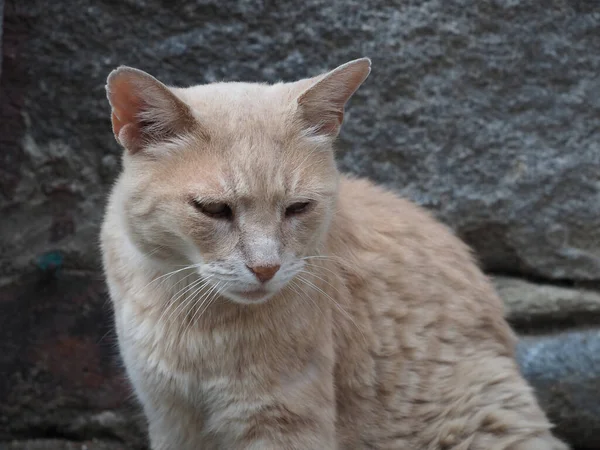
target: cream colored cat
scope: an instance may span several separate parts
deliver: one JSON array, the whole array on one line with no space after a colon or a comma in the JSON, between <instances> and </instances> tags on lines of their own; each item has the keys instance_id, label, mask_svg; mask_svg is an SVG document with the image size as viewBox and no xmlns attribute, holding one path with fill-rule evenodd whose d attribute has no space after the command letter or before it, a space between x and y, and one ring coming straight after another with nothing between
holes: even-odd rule
<instances>
[{"instance_id":1,"label":"cream colored cat","mask_svg":"<svg viewBox=\"0 0 600 450\"><path fill-rule=\"evenodd\" d=\"M567 447L551 436L550 425L513 360L514 337L503 317L502 305L465 245L418 207L366 181L339 176L332 145L342 122L345 104L371 71L369 59L358 59L316 78L276 84L219 83L182 89L169 88L144 72L123 66L109 75L107 88L115 137L125 149L122 173L112 192L102 233L104 264L114 308L120 349L129 376L148 419L151 447L156 450L387 449L418 450L563 450Z\"/></svg>"}]
</instances>

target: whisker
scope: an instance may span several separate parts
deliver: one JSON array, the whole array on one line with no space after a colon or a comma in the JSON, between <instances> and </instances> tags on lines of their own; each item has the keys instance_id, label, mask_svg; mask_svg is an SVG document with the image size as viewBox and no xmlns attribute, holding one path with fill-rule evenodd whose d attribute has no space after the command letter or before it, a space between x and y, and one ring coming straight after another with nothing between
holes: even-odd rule
<instances>
[{"instance_id":1,"label":"whisker","mask_svg":"<svg viewBox=\"0 0 600 450\"><path fill-rule=\"evenodd\" d=\"M202 290L208 286L208 291L213 287L206 282L199 286L186 298L185 305L176 317L175 321L177 321L179 316L185 313L182 323L185 324L188 316L197 309L198 301L198 295L204 296L207 292Z\"/></svg>"},{"instance_id":2,"label":"whisker","mask_svg":"<svg viewBox=\"0 0 600 450\"><path fill-rule=\"evenodd\" d=\"M188 295L181 305L179 305L183 307L178 308L178 312L173 313L175 316L173 320L178 328L179 332L182 329L180 328L185 327L185 323L190 314L195 311L197 306L196 297L206 287L207 283L205 282L194 290L191 295ZM181 322L182 327L178 327L179 317L184 314L183 319ZM181 333L180 336L184 336Z\"/></svg>"},{"instance_id":3,"label":"whisker","mask_svg":"<svg viewBox=\"0 0 600 450\"><path fill-rule=\"evenodd\" d=\"M142 288L138 291L142 291L155 282L166 277L169 277L181 272L185 270L189 270L197 267L197 265L189 265L182 268L162 275L155 278Z\"/></svg>"},{"instance_id":4,"label":"whisker","mask_svg":"<svg viewBox=\"0 0 600 450\"><path fill-rule=\"evenodd\" d=\"M204 312L210 305L212 300L211 296L214 291L219 292L219 288L222 282L223 281L219 281L201 296L196 303L198 308L194 308L194 312L187 326L182 335L187 334L191 329L196 320L196 316L199 311L198 320ZM203 311L201 308L206 302L207 304L206 308Z\"/></svg>"},{"instance_id":5,"label":"whisker","mask_svg":"<svg viewBox=\"0 0 600 450\"><path fill-rule=\"evenodd\" d=\"M346 262L344 259L336 256L328 255L314 255L310 256L307 256L299 259L302 259L300 260L318 259L322 259L334 261Z\"/></svg>"},{"instance_id":6,"label":"whisker","mask_svg":"<svg viewBox=\"0 0 600 450\"><path fill-rule=\"evenodd\" d=\"M177 305L175 309L171 311L171 308L177 303L171 301L159 319L159 323L170 311L169 318L165 319L162 325L164 335L165 330L169 324L173 315L175 315L180 308L186 309L187 306L190 302L190 297L187 298L178 305ZM198 289L202 289L204 285L202 283Z\"/></svg>"},{"instance_id":7,"label":"whisker","mask_svg":"<svg viewBox=\"0 0 600 450\"><path fill-rule=\"evenodd\" d=\"M185 312L186 316L190 313L189 312L194 310L196 303L196 297L201 294L203 289L210 286L208 280L204 280L204 282L200 286L196 285L196 287L192 293L187 295L184 301L184 305L178 315L175 315L175 321L177 321L179 316ZM191 305L191 309L187 307Z\"/></svg>"},{"instance_id":8,"label":"whisker","mask_svg":"<svg viewBox=\"0 0 600 450\"><path fill-rule=\"evenodd\" d=\"M295 283L293 279L290 282L290 288L301 298L302 298L302 294L311 301L314 306L318 309L323 316L327 315L325 314L323 310L313 298L301 288L301 286ZM295 289L297 288L302 293L300 293Z\"/></svg>"},{"instance_id":9,"label":"whisker","mask_svg":"<svg viewBox=\"0 0 600 450\"><path fill-rule=\"evenodd\" d=\"M196 275L197 275L196 272L193 272L183 276L180 280L176 281L173 285L173 287L177 286L180 283L184 281L191 276ZM172 275L168 277L163 279L156 287L156 289L159 289L173 277L178 274L170 274Z\"/></svg>"},{"instance_id":10,"label":"whisker","mask_svg":"<svg viewBox=\"0 0 600 450\"><path fill-rule=\"evenodd\" d=\"M176 302L183 296L187 293L188 293L193 289L203 282L206 281L204 278L198 278L198 279L186 285L178 291L173 295L171 297L171 302L175 303Z\"/></svg>"},{"instance_id":11,"label":"whisker","mask_svg":"<svg viewBox=\"0 0 600 450\"><path fill-rule=\"evenodd\" d=\"M320 270L325 270L337 276L339 275L338 273L333 270L329 269L330 268L325 267L315 264L308 262L304 262L305 265L311 267L313 267Z\"/></svg>"},{"instance_id":12,"label":"whisker","mask_svg":"<svg viewBox=\"0 0 600 450\"><path fill-rule=\"evenodd\" d=\"M198 317L198 321L201 317L212 304L214 304L215 300L219 297L222 292L229 287L230 283L224 283L224 285L218 289L217 290L213 295L211 299L207 304Z\"/></svg>"},{"instance_id":13,"label":"whisker","mask_svg":"<svg viewBox=\"0 0 600 450\"><path fill-rule=\"evenodd\" d=\"M235 276L224 276L221 274L217 274L220 281L237 281L239 278ZM213 277L216 275L210 274L211 277Z\"/></svg>"},{"instance_id":14,"label":"whisker","mask_svg":"<svg viewBox=\"0 0 600 450\"><path fill-rule=\"evenodd\" d=\"M345 315L350 322L352 322L357 329L361 334L366 344L367 340L366 337L358 325L354 320L350 314L344 309L328 294L320 288L302 276L298 275L297 279L301 280L321 293L331 300L341 313Z\"/></svg>"},{"instance_id":15,"label":"whisker","mask_svg":"<svg viewBox=\"0 0 600 450\"><path fill-rule=\"evenodd\" d=\"M104 339L110 334L114 331L113 330L111 327L97 342L96 345L97 345L101 344Z\"/></svg>"},{"instance_id":16,"label":"whisker","mask_svg":"<svg viewBox=\"0 0 600 450\"><path fill-rule=\"evenodd\" d=\"M318 279L329 285L331 287L341 296L343 295L336 287L327 280L311 272L305 271L306 270L301 270L297 273L303 273Z\"/></svg>"},{"instance_id":17,"label":"whisker","mask_svg":"<svg viewBox=\"0 0 600 450\"><path fill-rule=\"evenodd\" d=\"M168 313L170 312L172 307L176 304L176 299L172 295L166 303L164 310L159 317L157 323L160 324ZM196 286L203 279L198 279L200 280L196 280L189 285L185 285L182 289L175 294L176 295L183 290L192 286ZM168 322L168 319L163 324L163 334Z\"/></svg>"},{"instance_id":18,"label":"whisker","mask_svg":"<svg viewBox=\"0 0 600 450\"><path fill-rule=\"evenodd\" d=\"M222 282L220 281L219 281L215 284L214 284L197 299L195 300L197 308L194 308L194 314L192 317L192 322L197 312L201 310L202 307L209 298L213 291L215 291L220 286Z\"/></svg>"},{"instance_id":19,"label":"whisker","mask_svg":"<svg viewBox=\"0 0 600 450\"><path fill-rule=\"evenodd\" d=\"M167 288L167 292L177 287L180 283L185 282L189 277L194 275L196 273L191 273L189 274L184 276L180 279L179 280L174 282L171 287ZM172 277L169 277L164 279L156 286L156 289L158 289ZM184 286L178 291L173 295L169 296L172 298L188 286L190 285L188 284L184 284Z\"/></svg>"},{"instance_id":20,"label":"whisker","mask_svg":"<svg viewBox=\"0 0 600 450\"><path fill-rule=\"evenodd\" d=\"M145 257L149 257L153 255L160 250L161 250L165 247L159 246L157 247L156 247L151 251L149 253L145 253L144 255Z\"/></svg>"},{"instance_id":21,"label":"whisker","mask_svg":"<svg viewBox=\"0 0 600 450\"><path fill-rule=\"evenodd\" d=\"M206 295L207 291L202 292L202 289L207 285L203 285L198 289L196 289L188 299L188 304L191 303L191 308L184 308L185 314L182 321L183 326L180 334L181 338L185 337L188 331L191 327L191 320L188 321L190 314L195 315L195 314L199 308L199 300ZM200 299L196 298L200 294ZM209 289L212 289L212 285Z\"/></svg>"},{"instance_id":22,"label":"whisker","mask_svg":"<svg viewBox=\"0 0 600 450\"><path fill-rule=\"evenodd\" d=\"M169 301L170 305L176 304L177 300L192 290L200 286L200 290L206 283L208 281L202 278L200 278L183 288L183 292L179 291L177 292L181 292L176 298L174 297ZM174 314L179 311L182 306L186 304L186 301L182 301L175 309L175 310L171 312L169 316L166 320L167 323L172 319Z\"/></svg>"}]
</instances>

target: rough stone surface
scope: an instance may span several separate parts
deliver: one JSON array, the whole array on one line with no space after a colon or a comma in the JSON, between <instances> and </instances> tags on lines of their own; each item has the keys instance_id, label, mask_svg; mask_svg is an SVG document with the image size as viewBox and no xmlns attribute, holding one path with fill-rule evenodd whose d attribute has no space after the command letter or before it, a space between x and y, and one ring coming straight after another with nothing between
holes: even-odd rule
<instances>
[{"instance_id":1,"label":"rough stone surface","mask_svg":"<svg viewBox=\"0 0 600 450\"><path fill-rule=\"evenodd\" d=\"M117 357L110 309L100 273L69 273L48 269L0 287L0 424L0 448L42 450L67 449L112 450L145 448L145 425L133 401ZM600 447L599 434L592 432L600 426L600 332L592 331L523 337L518 347L518 359L525 376L534 386L543 407L557 426L557 432L578 450L596 450Z\"/></svg>"},{"instance_id":2,"label":"rough stone surface","mask_svg":"<svg viewBox=\"0 0 600 450\"><path fill-rule=\"evenodd\" d=\"M259 0L225 1L93 0L53 1L37 0L6 0L4 29L5 53L2 81L0 188L0 273L15 273L32 264L46 251L61 250L67 267L98 268L97 233L106 193L119 167L120 152L111 134L103 85L109 70L123 63L145 69L169 83L183 85L221 80L289 80L314 74L365 54L373 58L373 74L349 106L347 125L339 142L341 167L388 184L435 211L477 249L488 269L558 279L600 280L600 85L600 60L592 49L600 48L600 13L593 0L532 0L399 0L272 2Z\"/></svg>"},{"instance_id":3,"label":"rough stone surface","mask_svg":"<svg viewBox=\"0 0 600 450\"><path fill-rule=\"evenodd\" d=\"M170 84L185 85L222 80L275 81L310 76L365 54L373 59L373 75L352 101L339 143L340 167L384 183L433 210L475 248L488 271L557 281L565 287L572 282L600 283L600 59L592 49L600 49L600 10L592 0L394 0L275 2L260 0L223 1L95 0L0 0L0 37L0 375L0 449L143 449L144 427L118 363L111 330L110 312L99 268L97 237L106 195L119 168L121 151L112 137L104 91L106 75L122 63L145 69ZM502 277L495 282L508 307L509 320L528 335L519 345L519 362L561 435L581 450L599 449L600 339L596 330L545 336L566 326L590 326L599 319L598 294L588 290L548 286Z\"/></svg>"},{"instance_id":4,"label":"rough stone surface","mask_svg":"<svg viewBox=\"0 0 600 450\"><path fill-rule=\"evenodd\" d=\"M581 326L596 325L600 323L600 293L590 290L539 284L511 277L494 277L493 281L499 294L504 300L507 310L507 318L512 324L525 331L533 329L538 331L544 328L564 328L568 326Z\"/></svg>"},{"instance_id":5,"label":"rough stone surface","mask_svg":"<svg viewBox=\"0 0 600 450\"><path fill-rule=\"evenodd\" d=\"M5 450L127 450L131 448L130 446L124 443L120 443L94 440L87 441L51 440L42 439L36 440L14 441L8 444L4 448L0 442L0 449Z\"/></svg>"},{"instance_id":6,"label":"rough stone surface","mask_svg":"<svg viewBox=\"0 0 600 450\"><path fill-rule=\"evenodd\" d=\"M2 44L1 46L2 40L3 18L4 6L4 0L0 0L0 79L2 75Z\"/></svg>"},{"instance_id":7,"label":"rough stone surface","mask_svg":"<svg viewBox=\"0 0 600 450\"><path fill-rule=\"evenodd\" d=\"M118 443L127 442L131 449L143 446L142 419L134 405L130 388L120 367L112 325L112 318L103 282L99 274L37 274L33 273L16 283L0 287L0 408L0 442L16 438L39 439L52 437L69 438L74 440L109 439Z\"/></svg>"},{"instance_id":8,"label":"rough stone surface","mask_svg":"<svg viewBox=\"0 0 600 450\"><path fill-rule=\"evenodd\" d=\"M524 338L519 344L518 357L524 376L531 382L535 389L541 405L547 412L551 420L557 425L556 432L574 447L589 450L596 450L600 448L600 330L593 330L584 332L570 332L554 336L545 336Z\"/></svg>"}]
</instances>

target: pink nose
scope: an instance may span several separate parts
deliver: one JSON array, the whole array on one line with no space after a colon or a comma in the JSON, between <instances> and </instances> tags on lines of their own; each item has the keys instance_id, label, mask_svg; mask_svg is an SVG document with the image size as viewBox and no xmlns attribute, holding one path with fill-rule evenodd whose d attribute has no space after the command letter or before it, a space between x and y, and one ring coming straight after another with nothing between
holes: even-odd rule
<instances>
[{"instance_id":1,"label":"pink nose","mask_svg":"<svg viewBox=\"0 0 600 450\"><path fill-rule=\"evenodd\" d=\"M272 265L270 266L248 266L249 270L253 272L258 279L260 281L264 283L272 279L277 272L280 268L280 265Z\"/></svg>"}]
</instances>

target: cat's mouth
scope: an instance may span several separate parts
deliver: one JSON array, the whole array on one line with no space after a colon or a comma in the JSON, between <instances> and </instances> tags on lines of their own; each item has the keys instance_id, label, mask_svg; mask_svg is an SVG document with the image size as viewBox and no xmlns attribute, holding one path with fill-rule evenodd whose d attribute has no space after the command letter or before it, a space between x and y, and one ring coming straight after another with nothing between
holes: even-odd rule
<instances>
[{"instance_id":1,"label":"cat's mouth","mask_svg":"<svg viewBox=\"0 0 600 450\"><path fill-rule=\"evenodd\" d=\"M257 288L248 290L240 290L228 289L227 292L228 296L234 301L239 303L248 304L254 304L261 303L267 300L274 293L262 287Z\"/></svg>"}]
</instances>

